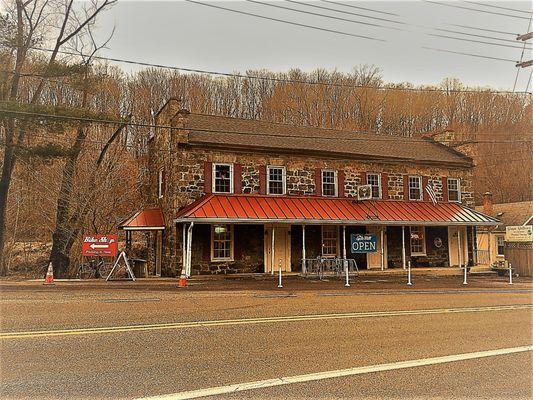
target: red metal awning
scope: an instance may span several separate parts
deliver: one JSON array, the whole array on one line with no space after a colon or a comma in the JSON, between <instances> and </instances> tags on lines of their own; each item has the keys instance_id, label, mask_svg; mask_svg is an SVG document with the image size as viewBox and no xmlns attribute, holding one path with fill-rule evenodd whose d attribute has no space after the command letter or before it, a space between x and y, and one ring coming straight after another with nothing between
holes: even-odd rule
<instances>
[{"instance_id":1,"label":"red metal awning","mask_svg":"<svg viewBox=\"0 0 533 400\"><path fill-rule=\"evenodd\" d=\"M208 194L178 212L175 222L186 222L193 221L201 223L296 223L319 224L376 225L498 225L498 220L457 203L439 203L433 206L432 202L388 200L372 200L358 201L352 198L334 198L303 196L224 195L220 194Z\"/></svg>"},{"instance_id":2,"label":"red metal awning","mask_svg":"<svg viewBox=\"0 0 533 400\"><path fill-rule=\"evenodd\" d=\"M127 219L118 226L119 229L128 230L165 230L165 223L163 214L161 208L148 208L143 210L139 211L129 218Z\"/></svg>"}]
</instances>

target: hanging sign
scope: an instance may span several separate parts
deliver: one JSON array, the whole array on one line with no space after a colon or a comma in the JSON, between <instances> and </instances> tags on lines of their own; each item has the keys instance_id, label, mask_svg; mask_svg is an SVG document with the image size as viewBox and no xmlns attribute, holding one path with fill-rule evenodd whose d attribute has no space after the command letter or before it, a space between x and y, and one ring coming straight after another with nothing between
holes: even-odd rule
<instances>
[{"instance_id":1,"label":"hanging sign","mask_svg":"<svg viewBox=\"0 0 533 400\"><path fill-rule=\"evenodd\" d=\"M507 226L506 228L505 241L510 242L528 242L533 241L533 226L529 225L523 226Z\"/></svg>"},{"instance_id":2,"label":"hanging sign","mask_svg":"<svg viewBox=\"0 0 533 400\"><path fill-rule=\"evenodd\" d=\"M117 252L117 235L113 234L107 235L84 235L82 245L82 256L93 257L115 257Z\"/></svg>"},{"instance_id":3,"label":"hanging sign","mask_svg":"<svg viewBox=\"0 0 533 400\"><path fill-rule=\"evenodd\" d=\"M368 253L377 252L377 239L375 234L351 234L351 253Z\"/></svg>"}]
</instances>

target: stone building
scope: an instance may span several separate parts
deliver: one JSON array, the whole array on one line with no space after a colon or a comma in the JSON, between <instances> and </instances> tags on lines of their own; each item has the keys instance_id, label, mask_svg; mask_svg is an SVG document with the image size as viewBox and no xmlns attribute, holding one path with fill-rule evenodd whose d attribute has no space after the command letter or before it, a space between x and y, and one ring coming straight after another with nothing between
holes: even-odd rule
<instances>
[{"instance_id":1,"label":"stone building","mask_svg":"<svg viewBox=\"0 0 533 400\"><path fill-rule=\"evenodd\" d=\"M409 260L415 266L454 266L473 262L475 226L495 225L496 220L473 210L473 159L430 138L410 138L307 127L192 113L181 108L178 100L170 99L156 116L157 128L149 143L151 203L162 211L163 220L153 221L151 225L165 225L153 235L155 262L161 266L162 275L179 275L182 270L189 274L264 273L280 267L285 271L302 271L304 260L318 257L356 260L359 268L403 268ZM351 252L356 235L365 235L376 242L376 251L365 253ZM149 223L141 224L138 229L150 229ZM430 194L435 196L436 203L430 200Z\"/></svg>"}]
</instances>

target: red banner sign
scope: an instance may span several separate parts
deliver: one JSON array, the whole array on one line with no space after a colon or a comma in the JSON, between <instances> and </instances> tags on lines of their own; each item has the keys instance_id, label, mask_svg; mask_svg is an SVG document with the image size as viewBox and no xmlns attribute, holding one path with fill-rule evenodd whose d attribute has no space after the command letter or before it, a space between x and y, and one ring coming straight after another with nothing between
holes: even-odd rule
<instances>
[{"instance_id":1,"label":"red banner sign","mask_svg":"<svg viewBox=\"0 0 533 400\"><path fill-rule=\"evenodd\" d=\"M103 257L115 257L117 252L117 235L111 234L107 235L84 235L83 239L82 248L82 256L94 257L98 256Z\"/></svg>"}]
</instances>

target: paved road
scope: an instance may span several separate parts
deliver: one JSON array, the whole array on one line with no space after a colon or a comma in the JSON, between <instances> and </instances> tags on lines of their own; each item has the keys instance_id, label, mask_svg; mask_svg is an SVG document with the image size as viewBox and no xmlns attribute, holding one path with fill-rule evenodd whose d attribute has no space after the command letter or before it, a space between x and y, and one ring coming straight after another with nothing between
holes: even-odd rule
<instances>
[{"instance_id":1,"label":"paved road","mask_svg":"<svg viewBox=\"0 0 533 400\"><path fill-rule=\"evenodd\" d=\"M2 376L1 398L136 398L180 393L202 389L317 373L315 380L215 396L221 398L333 398L434 397L533 398L532 350L479 357L471 353L533 345L533 287L528 280L509 287L493 276L462 287L452 278L428 280L414 288L407 288L394 281L355 284L347 289L336 283L305 283L288 281L282 292L273 288L270 281L211 282L179 290L169 283L64 284L48 287L33 283L0 283ZM440 364L435 361L425 365L382 371L378 367L411 360L438 359L454 355L458 360ZM377 372L323 379L322 372L367 367L378 366ZM20 333L40 331L38 335Z\"/></svg>"}]
</instances>

